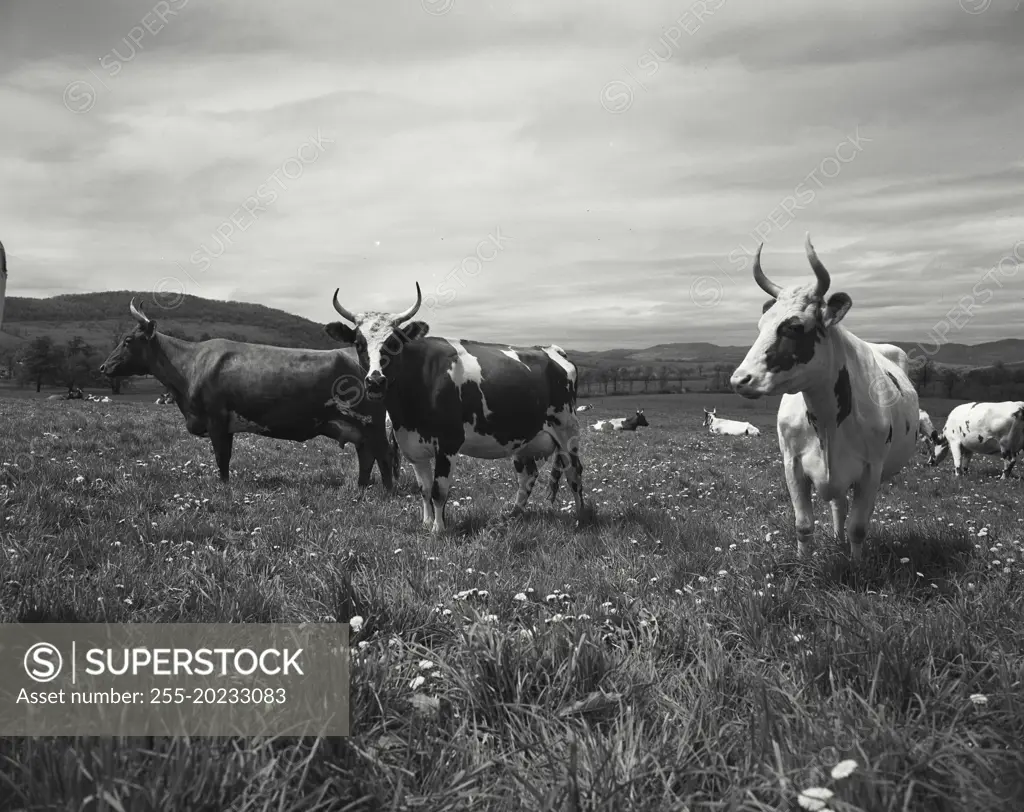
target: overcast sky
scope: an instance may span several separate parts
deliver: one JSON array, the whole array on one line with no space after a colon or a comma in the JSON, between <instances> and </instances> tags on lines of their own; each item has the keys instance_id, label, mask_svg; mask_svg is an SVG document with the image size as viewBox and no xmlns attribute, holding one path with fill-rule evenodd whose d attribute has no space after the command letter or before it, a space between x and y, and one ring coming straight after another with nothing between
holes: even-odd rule
<instances>
[{"instance_id":1,"label":"overcast sky","mask_svg":"<svg viewBox=\"0 0 1024 812\"><path fill-rule=\"evenodd\" d=\"M1024 281L1012 253L1024 260L1024 92L1024 12L1015 0L917 0L827 3L816 0L634 0L376 0L361 2L241 0L3 0L0 11L0 234L9 256L8 296L39 296L111 289L159 289L168 305L178 293L262 303L323 322L337 319L329 301L336 286L349 310L402 310L414 301L416 280L428 299L421 314L438 335L528 344L553 341L569 348L641 347L674 341L751 342L765 296L750 279L750 255L762 233L764 271L783 285L810 278L802 240L808 230L834 281L855 302L846 324L867 340L924 340L939 321L954 322L948 340L970 343L1021 335ZM947 315L963 297L974 295L974 312Z\"/></svg>"}]
</instances>

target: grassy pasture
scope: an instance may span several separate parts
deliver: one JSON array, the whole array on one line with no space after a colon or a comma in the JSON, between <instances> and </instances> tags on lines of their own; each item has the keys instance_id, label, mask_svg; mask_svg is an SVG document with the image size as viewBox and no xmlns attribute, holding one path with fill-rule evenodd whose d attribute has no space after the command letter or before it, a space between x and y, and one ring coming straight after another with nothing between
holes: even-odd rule
<instances>
[{"instance_id":1,"label":"grassy pasture","mask_svg":"<svg viewBox=\"0 0 1024 812\"><path fill-rule=\"evenodd\" d=\"M631 433L583 434L584 483L594 511L583 531L574 532L565 483L555 509L545 504L546 466L525 517L509 520L500 515L516 489L511 463L458 458L449 512L455 528L443 539L419 530L420 505L406 464L399 498L386 501L377 485L357 504L354 452L321 440L303 445L239 436L235 442L232 502L221 497L209 441L188 436L177 408L147 404L0 400L0 620L7 622L238 622L365 621L353 639L352 737L345 740L172 740L70 739L0 740L0 809L149 810L790 810L806 788L830 789L832 810L1024 810L1024 526L1021 478L998 481L999 460L978 457L963 480L916 458L900 480L882 488L860 573L830 539L828 507L816 506L822 528L814 560L799 565L774 428L775 407L725 395L594 397L583 423L644 410L652 427ZM713 437L700 427L703 405L724 416L750 420L764 429L758 438ZM939 427L955 401L923 402ZM832 779L830 769L844 758L858 763L851 776Z\"/></svg>"}]
</instances>

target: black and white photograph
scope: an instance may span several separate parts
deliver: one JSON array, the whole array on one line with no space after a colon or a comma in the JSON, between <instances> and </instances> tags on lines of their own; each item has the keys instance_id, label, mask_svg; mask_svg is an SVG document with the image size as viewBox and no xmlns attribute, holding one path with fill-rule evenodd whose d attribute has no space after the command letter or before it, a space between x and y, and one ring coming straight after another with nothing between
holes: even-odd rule
<instances>
[{"instance_id":1,"label":"black and white photograph","mask_svg":"<svg viewBox=\"0 0 1024 812\"><path fill-rule=\"evenodd\" d=\"M636 0L0 0L0 811L153 812L483 812L965 812L1024 811L1024 160L1024 8L1019 0Z\"/></svg>"}]
</instances>

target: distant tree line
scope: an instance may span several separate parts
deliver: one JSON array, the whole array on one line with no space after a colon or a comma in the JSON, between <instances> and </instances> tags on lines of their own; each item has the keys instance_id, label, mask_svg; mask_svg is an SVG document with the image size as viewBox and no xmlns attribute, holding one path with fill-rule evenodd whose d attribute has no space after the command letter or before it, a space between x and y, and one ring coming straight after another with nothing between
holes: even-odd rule
<instances>
[{"instance_id":1,"label":"distant tree line","mask_svg":"<svg viewBox=\"0 0 1024 812\"><path fill-rule=\"evenodd\" d=\"M578 390L581 395L623 395L635 393L667 393L687 391L732 392L729 381L736 365L717 363L688 366L669 365L609 366L580 367ZM1024 400L1024 365L1009 367L1003 362L997 362L991 366L972 368L951 367L927 361L910 366L910 377L920 396L980 401Z\"/></svg>"},{"instance_id":2,"label":"distant tree line","mask_svg":"<svg viewBox=\"0 0 1024 812\"><path fill-rule=\"evenodd\" d=\"M1000 360L989 367L962 368L937 365L928 360L910 365L910 378L921 396L983 401L1024 400L1024 365L1009 367Z\"/></svg>"},{"instance_id":3,"label":"distant tree line","mask_svg":"<svg viewBox=\"0 0 1024 812\"><path fill-rule=\"evenodd\" d=\"M635 392L650 393L666 393L687 391L694 388L704 391L720 392L731 391L729 380L734 367L723 363L707 364L699 363L692 366L663 365L611 366L579 367L578 390L580 394L601 394L605 395L628 394Z\"/></svg>"}]
</instances>

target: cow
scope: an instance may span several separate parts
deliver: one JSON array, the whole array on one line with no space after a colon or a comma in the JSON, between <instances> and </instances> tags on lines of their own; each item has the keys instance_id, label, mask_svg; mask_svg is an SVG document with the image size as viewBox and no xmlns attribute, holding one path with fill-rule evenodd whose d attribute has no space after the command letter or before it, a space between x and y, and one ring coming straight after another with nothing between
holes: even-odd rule
<instances>
[{"instance_id":1,"label":"cow","mask_svg":"<svg viewBox=\"0 0 1024 812\"><path fill-rule=\"evenodd\" d=\"M80 388L75 387L73 388L69 388L68 392L63 394L56 394L48 396L47 400L53 401L58 400L84 400L85 396L83 392Z\"/></svg>"},{"instance_id":2,"label":"cow","mask_svg":"<svg viewBox=\"0 0 1024 812\"><path fill-rule=\"evenodd\" d=\"M831 277L815 252L808 233L804 249L815 276L815 283L784 288L768 280L760 266L761 244L753 262L753 279L769 296L758 324L758 336L729 382L741 396L752 399L783 392L777 419L777 432L794 513L799 556L804 559L811 553L814 539L814 518L811 507L811 491L831 503L834 531L841 546L849 538L851 560L858 563L880 486L897 475L913 455L916 445L919 405L917 394L901 364L878 345L861 340L840 323L853 305L850 296L839 291L826 298ZM852 500L847 528L848 494L852 488Z\"/></svg>"},{"instance_id":3,"label":"cow","mask_svg":"<svg viewBox=\"0 0 1024 812\"><path fill-rule=\"evenodd\" d=\"M704 421L702 425L709 428L709 433L740 436L744 435L755 436L761 435L759 429L751 423L716 417L717 407L710 411L704 409Z\"/></svg>"},{"instance_id":4,"label":"cow","mask_svg":"<svg viewBox=\"0 0 1024 812\"><path fill-rule=\"evenodd\" d=\"M636 431L639 426L649 426L642 409L638 409L636 414L628 418L616 418L598 421L591 426L592 430L600 432L621 431Z\"/></svg>"},{"instance_id":5,"label":"cow","mask_svg":"<svg viewBox=\"0 0 1024 812\"><path fill-rule=\"evenodd\" d=\"M971 456L975 453L1001 456L1003 460L1002 479L1008 479L1017 457L1024 446L1024 401L1006 401L1002 402L975 402L959 405L950 412L941 435L933 430L932 435L933 444L930 465L939 465L948 454L952 454L955 475L960 476L966 473Z\"/></svg>"},{"instance_id":6,"label":"cow","mask_svg":"<svg viewBox=\"0 0 1024 812\"><path fill-rule=\"evenodd\" d=\"M393 493L392 462L385 430L385 417L382 405L368 401L349 407L338 394L363 375L354 354L338 350L295 349L217 339L195 342L179 339L156 331L156 324L131 299L130 312L138 325L119 343L99 369L109 377L152 374L170 391L191 435L210 437L222 484L227 486L234 434L245 433L301 443L325 435L343 446L349 441L356 447L359 465L358 486L367 488L374 461L378 465L384 490Z\"/></svg>"},{"instance_id":7,"label":"cow","mask_svg":"<svg viewBox=\"0 0 1024 812\"><path fill-rule=\"evenodd\" d=\"M577 528L583 512L582 477L576 411L578 369L557 345L523 347L427 335L430 327L424 321L412 321L423 301L418 282L416 303L398 314L372 311L353 313L340 304L336 289L332 306L352 326L336 321L325 326L326 333L339 342L354 345L365 374L358 398L383 402L392 421L400 451L412 464L422 497L422 522L436 535L447 530L445 516L454 458L460 454L483 459L511 458L520 483L512 514L523 511L538 477L538 461L554 456L548 487L549 500L554 504L563 471L575 499Z\"/></svg>"},{"instance_id":8,"label":"cow","mask_svg":"<svg viewBox=\"0 0 1024 812\"><path fill-rule=\"evenodd\" d=\"M592 404L585 404L577 407L576 410L577 413L581 413L592 410L595 406Z\"/></svg>"}]
</instances>

